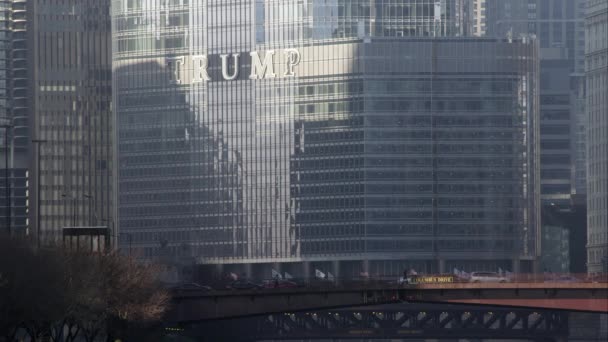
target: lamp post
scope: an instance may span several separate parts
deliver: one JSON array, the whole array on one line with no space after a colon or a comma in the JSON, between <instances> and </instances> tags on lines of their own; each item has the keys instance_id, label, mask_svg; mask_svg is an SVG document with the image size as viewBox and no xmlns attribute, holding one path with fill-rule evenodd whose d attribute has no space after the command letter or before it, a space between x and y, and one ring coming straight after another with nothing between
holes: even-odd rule
<instances>
[{"instance_id":1,"label":"lamp post","mask_svg":"<svg viewBox=\"0 0 608 342\"><path fill-rule=\"evenodd\" d=\"M96 225L98 217L97 216L97 211L95 198L91 195L84 193L83 196L84 198L88 199L89 203L88 202L89 208L88 212L89 218L89 225ZM91 213L93 214L91 219Z\"/></svg>"},{"instance_id":2,"label":"lamp post","mask_svg":"<svg viewBox=\"0 0 608 342\"><path fill-rule=\"evenodd\" d=\"M11 213L12 206L11 201L11 191L9 175L9 155L10 151L9 146L10 139L9 138L9 128L12 128L13 126L9 124L5 124L0 126L2 128L4 128L5 132L5 183L6 205L6 222L8 235L9 237L12 235L11 222L12 224Z\"/></svg>"},{"instance_id":3,"label":"lamp post","mask_svg":"<svg viewBox=\"0 0 608 342\"><path fill-rule=\"evenodd\" d=\"M36 234L37 246L40 250L41 242L41 212L40 214L41 206L41 170L40 163L41 165L40 154L40 144L48 142L47 140L39 139L32 139L31 141L36 147L37 172L36 173L37 190L36 197L37 204L36 215Z\"/></svg>"},{"instance_id":4,"label":"lamp post","mask_svg":"<svg viewBox=\"0 0 608 342\"><path fill-rule=\"evenodd\" d=\"M78 201L78 197L76 197L68 196L65 192L61 195L64 199L69 197L72 201L72 226L76 228L77 220L77 213ZM88 194L84 193L83 192L82 196L90 201L89 202L89 209L91 204L91 202L90 204L92 198L94 197ZM89 224L92 225L91 220L89 217ZM89 215L90 213L90 208L89 210ZM95 215L96 218L96 212L94 215Z\"/></svg>"},{"instance_id":5,"label":"lamp post","mask_svg":"<svg viewBox=\"0 0 608 342\"><path fill-rule=\"evenodd\" d=\"M74 210L74 203L72 203L71 208L72 206L72 211L73 215L69 215L73 217L72 220L72 227L76 226L75 225L74 222L76 222L76 210ZM61 194L61 198L67 199L68 197L70 200L74 200L73 199L70 195L69 198L67 194Z\"/></svg>"}]
</instances>

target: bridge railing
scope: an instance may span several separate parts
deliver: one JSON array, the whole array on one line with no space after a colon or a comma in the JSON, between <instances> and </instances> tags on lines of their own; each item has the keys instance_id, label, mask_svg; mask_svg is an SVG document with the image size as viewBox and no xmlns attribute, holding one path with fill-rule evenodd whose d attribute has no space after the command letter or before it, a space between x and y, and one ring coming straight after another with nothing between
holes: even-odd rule
<instances>
[{"instance_id":1,"label":"bridge railing","mask_svg":"<svg viewBox=\"0 0 608 342\"><path fill-rule=\"evenodd\" d=\"M318 278L314 277L285 279L246 279L245 281L250 284L250 289L297 288L323 289L338 288L396 287L429 284L451 284L476 282L488 284L495 283L578 283L608 283L608 274L595 275L555 273L546 272L535 274L511 274L502 276L498 279L477 279L449 274L427 274L409 275L406 279L398 275L391 276L347 277ZM231 280L202 284L208 285L215 290L231 290Z\"/></svg>"}]
</instances>

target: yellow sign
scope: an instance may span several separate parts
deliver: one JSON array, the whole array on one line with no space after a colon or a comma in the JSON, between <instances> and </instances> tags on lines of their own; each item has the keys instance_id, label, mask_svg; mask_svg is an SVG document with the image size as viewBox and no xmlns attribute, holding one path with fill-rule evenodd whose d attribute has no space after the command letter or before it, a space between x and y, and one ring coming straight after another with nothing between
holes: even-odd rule
<instances>
[{"instance_id":1,"label":"yellow sign","mask_svg":"<svg viewBox=\"0 0 608 342\"><path fill-rule=\"evenodd\" d=\"M455 281L453 276L449 275L451 276L418 276L412 277L412 283L415 284L435 284L448 283L452 283Z\"/></svg>"}]
</instances>

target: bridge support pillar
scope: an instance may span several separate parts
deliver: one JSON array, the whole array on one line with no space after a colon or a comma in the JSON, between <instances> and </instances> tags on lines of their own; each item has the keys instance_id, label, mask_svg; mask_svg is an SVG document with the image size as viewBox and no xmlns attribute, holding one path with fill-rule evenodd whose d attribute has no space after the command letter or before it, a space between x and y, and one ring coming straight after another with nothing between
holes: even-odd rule
<instances>
[{"instance_id":1,"label":"bridge support pillar","mask_svg":"<svg viewBox=\"0 0 608 342\"><path fill-rule=\"evenodd\" d=\"M439 259L438 260L438 270L440 274L446 273L445 266L445 259L441 258Z\"/></svg>"},{"instance_id":2,"label":"bridge support pillar","mask_svg":"<svg viewBox=\"0 0 608 342\"><path fill-rule=\"evenodd\" d=\"M302 277L305 279L307 279L311 277L311 270L310 272L311 267L310 262L305 261L303 262L302 263Z\"/></svg>"},{"instance_id":3,"label":"bridge support pillar","mask_svg":"<svg viewBox=\"0 0 608 342\"><path fill-rule=\"evenodd\" d=\"M244 264L244 266L243 273L245 274L246 278L250 279L252 276L252 264L251 264L247 263L249 264Z\"/></svg>"},{"instance_id":4,"label":"bridge support pillar","mask_svg":"<svg viewBox=\"0 0 608 342\"><path fill-rule=\"evenodd\" d=\"M332 261L332 272L335 278L336 285L340 283L339 276L340 278L340 262L339 260L336 260Z\"/></svg>"},{"instance_id":5,"label":"bridge support pillar","mask_svg":"<svg viewBox=\"0 0 608 342\"><path fill-rule=\"evenodd\" d=\"M513 259L512 262L512 272L518 274L516 273L520 273L520 260L518 259Z\"/></svg>"},{"instance_id":6,"label":"bridge support pillar","mask_svg":"<svg viewBox=\"0 0 608 342\"><path fill-rule=\"evenodd\" d=\"M281 268L282 264L281 263L275 262L276 263L272 263L272 269L279 273L282 277L282 266Z\"/></svg>"},{"instance_id":7,"label":"bridge support pillar","mask_svg":"<svg viewBox=\"0 0 608 342\"><path fill-rule=\"evenodd\" d=\"M222 264L216 264L215 267L215 273L220 276L223 275L224 269L224 265Z\"/></svg>"},{"instance_id":8,"label":"bridge support pillar","mask_svg":"<svg viewBox=\"0 0 608 342\"><path fill-rule=\"evenodd\" d=\"M362 260L362 272L369 274L370 271L369 260Z\"/></svg>"}]
</instances>

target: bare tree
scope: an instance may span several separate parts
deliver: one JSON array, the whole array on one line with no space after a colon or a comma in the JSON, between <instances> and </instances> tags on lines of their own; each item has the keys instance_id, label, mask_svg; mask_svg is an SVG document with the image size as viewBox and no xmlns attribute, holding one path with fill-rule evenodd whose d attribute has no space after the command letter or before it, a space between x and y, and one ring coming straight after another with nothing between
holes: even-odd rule
<instances>
[{"instance_id":1,"label":"bare tree","mask_svg":"<svg viewBox=\"0 0 608 342\"><path fill-rule=\"evenodd\" d=\"M0 318L0 330L5 338L11 341L18 329L26 329L34 337L51 333L48 329L51 323L59 320L66 315L68 310L66 299L69 294L63 290L65 272L63 266L62 260L57 253L45 250L35 252L25 241L16 239L0 239L0 273L2 274L3 284L0 288Z\"/></svg>"},{"instance_id":2,"label":"bare tree","mask_svg":"<svg viewBox=\"0 0 608 342\"><path fill-rule=\"evenodd\" d=\"M142 264L129 257L114 253L101 254L64 251L58 248L35 250L25 241L10 239L0 239L0 318L0 340L13 341L16 333L20 329L27 331L34 342L46 336L53 341L72 341L79 337L92 341L105 337L109 339L111 335L121 337L128 333L128 327L161 319L168 304L169 297L167 292L160 287L158 280L159 266L150 264Z\"/></svg>"},{"instance_id":3,"label":"bare tree","mask_svg":"<svg viewBox=\"0 0 608 342\"><path fill-rule=\"evenodd\" d=\"M108 316L115 318L109 321L114 323L111 330L115 333L126 334L125 328L131 323L144 323L159 320L167 308L169 297L167 292L161 288L157 278L160 273L160 266L153 264L142 264L129 257L116 253L105 255L101 263L101 271L103 282L104 298L108 299Z\"/></svg>"}]
</instances>

